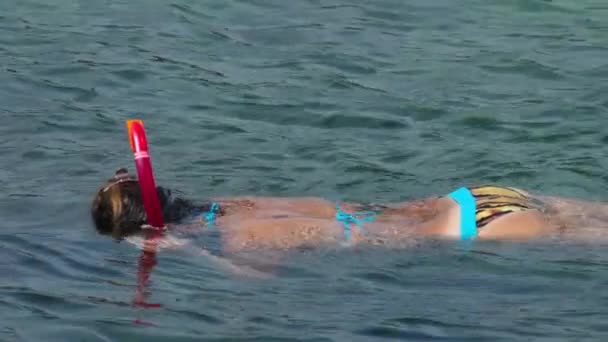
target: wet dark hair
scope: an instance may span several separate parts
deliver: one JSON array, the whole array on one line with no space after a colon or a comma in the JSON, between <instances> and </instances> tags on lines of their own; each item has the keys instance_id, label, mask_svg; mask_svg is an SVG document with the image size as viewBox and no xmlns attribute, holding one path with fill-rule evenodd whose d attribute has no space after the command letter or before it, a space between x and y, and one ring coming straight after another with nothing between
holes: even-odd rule
<instances>
[{"instance_id":1,"label":"wet dark hair","mask_svg":"<svg viewBox=\"0 0 608 342\"><path fill-rule=\"evenodd\" d=\"M147 216L143 204L141 192L137 178L129 174L127 169L122 168L117 170L113 178L109 179L97 193L92 203L91 210L92 218L97 230L100 234L109 235L117 239L121 239L127 236L139 233L147 222ZM177 222L201 208L194 205L191 201L172 196L171 190L160 187L156 188L163 212L164 223L172 223Z\"/></svg>"}]
</instances>

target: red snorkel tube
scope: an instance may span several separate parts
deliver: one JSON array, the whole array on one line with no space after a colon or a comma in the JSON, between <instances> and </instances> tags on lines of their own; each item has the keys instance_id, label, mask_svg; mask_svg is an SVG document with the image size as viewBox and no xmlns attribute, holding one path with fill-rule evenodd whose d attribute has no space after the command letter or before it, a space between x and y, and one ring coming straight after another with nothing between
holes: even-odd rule
<instances>
[{"instance_id":1,"label":"red snorkel tube","mask_svg":"<svg viewBox=\"0 0 608 342\"><path fill-rule=\"evenodd\" d=\"M128 120L126 123L130 141L131 148L133 152L145 211L146 211L148 224L160 230L164 227L164 223L162 215L162 210L157 192L153 173L144 126L142 120Z\"/></svg>"},{"instance_id":2,"label":"red snorkel tube","mask_svg":"<svg viewBox=\"0 0 608 342\"><path fill-rule=\"evenodd\" d=\"M145 288L148 283L151 271L156 264L156 239L161 235L164 224L161 207L156 188L147 142L144 126L142 120L128 120L126 124L128 132L131 148L133 152L144 206L147 216L147 221L149 225L155 228L146 236L146 242L152 243L145 243L143 252L140 258L138 274L138 282L135 297L133 303L137 306L147 308L156 307L160 307L160 304L150 304L145 301L147 296ZM135 324L147 324L137 318Z\"/></svg>"}]
</instances>

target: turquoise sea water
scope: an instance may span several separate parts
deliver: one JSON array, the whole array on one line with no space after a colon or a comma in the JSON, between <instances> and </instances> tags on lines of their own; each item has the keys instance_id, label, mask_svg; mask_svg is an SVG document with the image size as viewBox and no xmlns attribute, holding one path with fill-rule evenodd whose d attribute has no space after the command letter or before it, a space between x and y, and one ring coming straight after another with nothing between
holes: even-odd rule
<instances>
[{"instance_id":1,"label":"turquoise sea water","mask_svg":"<svg viewBox=\"0 0 608 342\"><path fill-rule=\"evenodd\" d=\"M0 215L3 224L0 233L0 341L197 341L201 340L314 341L424 340L457 341L604 341L608 334L608 253L600 245L484 243L465 249L458 244L421 243L402 251L367 248L294 252L283 260L278 276L264 281L236 277L185 251L161 253L151 275L150 299L163 307L144 310L132 307L139 252L128 244L117 244L95 234L87 210L96 188L120 166L134 167L123 121L137 116L145 121L158 183L182 190L190 198L240 194L310 196L363 201L394 201L447 192L461 185L491 182L513 185L544 194L607 200L608 86L608 3L602 0L368 1L72 1L0 1ZM153 325L133 325L137 317Z\"/></svg>"}]
</instances>

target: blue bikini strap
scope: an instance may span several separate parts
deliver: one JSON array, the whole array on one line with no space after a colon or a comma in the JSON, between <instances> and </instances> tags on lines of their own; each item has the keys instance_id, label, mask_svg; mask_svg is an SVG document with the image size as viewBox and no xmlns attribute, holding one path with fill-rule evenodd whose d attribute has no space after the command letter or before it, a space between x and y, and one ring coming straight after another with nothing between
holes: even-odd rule
<instances>
[{"instance_id":1,"label":"blue bikini strap","mask_svg":"<svg viewBox=\"0 0 608 342\"><path fill-rule=\"evenodd\" d=\"M450 197L460 205L460 230L461 240L468 240L473 238L477 235L476 216L476 201L470 190L465 187L463 187L454 191L448 195Z\"/></svg>"},{"instance_id":2,"label":"blue bikini strap","mask_svg":"<svg viewBox=\"0 0 608 342\"><path fill-rule=\"evenodd\" d=\"M216 216L219 211L219 205L215 202L213 202L210 207L210 208L206 213L202 215L207 221L207 224L209 228L214 228L214 224L216 217Z\"/></svg>"},{"instance_id":3,"label":"blue bikini strap","mask_svg":"<svg viewBox=\"0 0 608 342\"><path fill-rule=\"evenodd\" d=\"M375 218L376 213L372 211L356 212L352 214L343 211L337 203L336 205L336 219L341 222L344 226L344 233L347 240L349 241L352 239L351 228L351 224L355 224L358 228L361 233L362 230L362 222L373 222Z\"/></svg>"}]
</instances>

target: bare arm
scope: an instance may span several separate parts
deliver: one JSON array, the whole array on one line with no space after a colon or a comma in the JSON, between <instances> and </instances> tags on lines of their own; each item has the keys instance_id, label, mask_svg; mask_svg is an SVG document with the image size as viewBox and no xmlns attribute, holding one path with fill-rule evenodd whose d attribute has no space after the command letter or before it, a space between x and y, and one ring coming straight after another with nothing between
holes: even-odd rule
<instances>
[{"instance_id":1,"label":"bare arm","mask_svg":"<svg viewBox=\"0 0 608 342\"><path fill-rule=\"evenodd\" d=\"M335 217L336 210L335 203L321 198L311 197L300 197L296 198L290 197L236 197L232 198L218 198L221 207L225 209L226 215L236 215L253 218L284 216L318 218L330 218Z\"/></svg>"},{"instance_id":2,"label":"bare arm","mask_svg":"<svg viewBox=\"0 0 608 342\"><path fill-rule=\"evenodd\" d=\"M158 238L150 239L146 239L140 236L135 236L129 237L125 240L140 249L149 252L156 252L164 250L173 250L175 249L186 250L194 255L200 256L204 256L214 264L226 270L233 272L234 274L259 278L268 278L271 274L263 273L245 265L238 265L233 263L231 259L215 256L205 249L191 243L191 241L187 239L178 238L171 235L165 235Z\"/></svg>"},{"instance_id":3,"label":"bare arm","mask_svg":"<svg viewBox=\"0 0 608 342\"><path fill-rule=\"evenodd\" d=\"M437 217L438 214L447 209L446 205L440 199L440 197L430 197L425 199L396 203L387 205L388 208L382 211L378 218L380 220L389 221L400 220L406 218L412 220L427 221Z\"/></svg>"}]
</instances>

